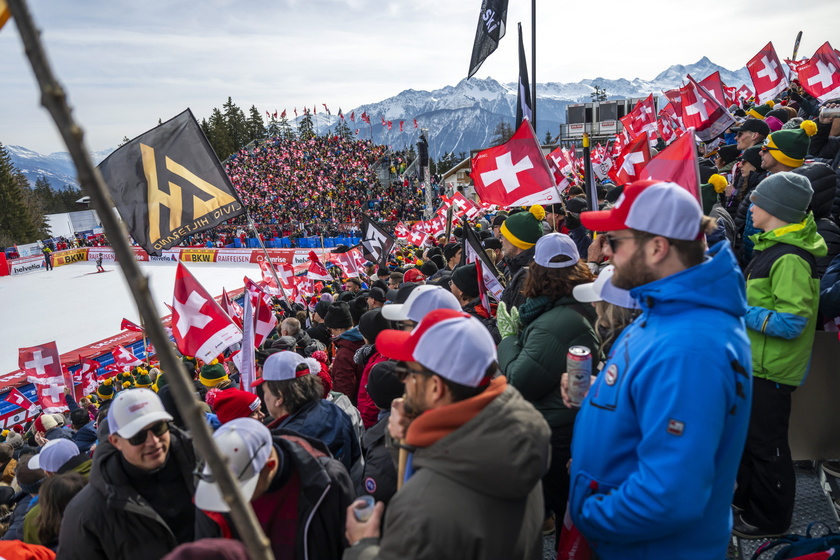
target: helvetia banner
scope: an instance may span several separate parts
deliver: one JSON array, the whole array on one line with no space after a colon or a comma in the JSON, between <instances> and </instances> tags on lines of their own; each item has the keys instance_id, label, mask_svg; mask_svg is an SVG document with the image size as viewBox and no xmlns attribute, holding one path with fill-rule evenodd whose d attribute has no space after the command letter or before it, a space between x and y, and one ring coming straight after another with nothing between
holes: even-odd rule
<instances>
[{"instance_id":1,"label":"helvetia banner","mask_svg":"<svg viewBox=\"0 0 840 560\"><path fill-rule=\"evenodd\" d=\"M189 109L181 114L136 138L118 149L98 166L117 208L131 235L149 255L159 256L161 251L179 243L183 238L212 228L225 221L244 213L244 207L214 152Z\"/></svg>"}]
</instances>

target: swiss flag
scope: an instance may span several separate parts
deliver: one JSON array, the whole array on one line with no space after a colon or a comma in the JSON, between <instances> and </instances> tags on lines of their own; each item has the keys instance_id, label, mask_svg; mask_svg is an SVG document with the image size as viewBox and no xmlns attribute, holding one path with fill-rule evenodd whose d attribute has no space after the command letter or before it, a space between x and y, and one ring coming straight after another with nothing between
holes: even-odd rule
<instances>
[{"instance_id":1,"label":"swiss flag","mask_svg":"<svg viewBox=\"0 0 840 560\"><path fill-rule=\"evenodd\" d=\"M253 315L254 346L258 347L262 345L269 333L273 330L277 323L277 319L271 307L271 298L254 283L249 278L245 277L245 282L246 296L249 297Z\"/></svg>"},{"instance_id":2,"label":"swiss flag","mask_svg":"<svg viewBox=\"0 0 840 560\"><path fill-rule=\"evenodd\" d=\"M476 191L483 202L503 206L516 206L560 202L560 195L554 183L552 175L529 120L524 120L514 134L505 144L481 151L472 160L472 170L470 175L473 179Z\"/></svg>"},{"instance_id":3,"label":"swiss flag","mask_svg":"<svg viewBox=\"0 0 840 560\"><path fill-rule=\"evenodd\" d=\"M312 279L332 281L333 279L326 267L319 259L317 255L314 251L310 251L308 255L310 261L307 273L307 277Z\"/></svg>"},{"instance_id":4,"label":"swiss flag","mask_svg":"<svg viewBox=\"0 0 840 560\"><path fill-rule=\"evenodd\" d=\"M79 355L80 367L76 373L76 377L74 380L81 383L81 394L85 396L94 392L99 384L99 381L97 377L97 372L100 366L99 361L84 358Z\"/></svg>"},{"instance_id":5,"label":"swiss flag","mask_svg":"<svg viewBox=\"0 0 840 560\"><path fill-rule=\"evenodd\" d=\"M36 346L19 349L19 368L24 371L29 382L48 382L63 383L63 376L60 364L59 355L55 341L53 341Z\"/></svg>"},{"instance_id":6,"label":"swiss flag","mask_svg":"<svg viewBox=\"0 0 840 560\"><path fill-rule=\"evenodd\" d=\"M114 360L114 363L125 370L138 366L144 363L138 358L128 349L118 344L112 351L112 355Z\"/></svg>"},{"instance_id":7,"label":"swiss flag","mask_svg":"<svg viewBox=\"0 0 840 560\"><path fill-rule=\"evenodd\" d=\"M679 136L678 132L679 128L679 123L668 113L663 110L659 111L658 130L661 138L668 144L676 140Z\"/></svg>"},{"instance_id":8,"label":"swiss flag","mask_svg":"<svg viewBox=\"0 0 840 560\"><path fill-rule=\"evenodd\" d=\"M271 295L281 295L282 293L281 289L276 280L272 271L272 264L267 261L261 261L259 264L262 276L262 285L264 290Z\"/></svg>"},{"instance_id":9,"label":"swiss flag","mask_svg":"<svg viewBox=\"0 0 840 560\"><path fill-rule=\"evenodd\" d=\"M716 71L711 74L699 82L722 106L726 107L728 103L724 88L725 90L725 85L722 81L719 71Z\"/></svg>"},{"instance_id":10,"label":"swiss flag","mask_svg":"<svg viewBox=\"0 0 840 560\"><path fill-rule=\"evenodd\" d=\"M650 152L647 134L641 134L634 139L624 148L615 161L608 175L619 185L626 184L638 179L641 171L650 160Z\"/></svg>"},{"instance_id":11,"label":"swiss flag","mask_svg":"<svg viewBox=\"0 0 840 560\"><path fill-rule=\"evenodd\" d=\"M549 167L553 175L555 183L558 189L562 193L571 185L566 177L572 170L572 165L566 158L565 152L562 148L558 148L546 156Z\"/></svg>"},{"instance_id":12,"label":"swiss flag","mask_svg":"<svg viewBox=\"0 0 840 560\"><path fill-rule=\"evenodd\" d=\"M395 228L395 237L402 239L407 238L410 233L410 229L402 222L399 222Z\"/></svg>"},{"instance_id":13,"label":"swiss flag","mask_svg":"<svg viewBox=\"0 0 840 560\"><path fill-rule=\"evenodd\" d=\"M787 88L789 84L772 42L770 42L765 46L747 63L747 68L750 74L755 89L756 101L762 103L772 99Z\"/></svg>"},{"instance_id":14,"label":"swiss flag","mask_svg":"<svg viewBox=\"0 0 840 560\"><path fill-rule=\"evenodd\" d=\"M695 134L703 141L707 142L721 134L735 123L734 117L707 90L688 75L689 84L680 89L682 100L682 120L684 128L695 128Z\"/></svg>"},{"instance_id":15,"label":"swiss flag","mask_svg":"<svg viewBox=\"0 0 840 560\"><path fill-rule=\"evenodd\" d=\"M735 101L739 103L750 98L754 95L753 91L745 84L742 84L736 91L735 97Z\"/></svg>"},{"instance_id":16,"label":"swiss flag","mask_svg":"<svg viewBox=\"0 0 840 560\"><path fill-rule=\"evenodd\" d=\"M480 210L474 202L468 199L460 192L456 192L453 196L451 200L457 209L457 215L461 217L465 216L469 219L473 219L479 214Z\"/></svg>"},{"instance_id":17,"label":"swiss flag","mask_svg":"<svg viewBox=\"0 0 840 560\"><path fill-rule=\"evenodd\" d=\"M632 111L620 119L625 128L629 133L631 139L635 139L636 136L646 132L650 135L655 135L656 129L656 112L652 93L647 99L638 102Z\"/></svg>"},{"instance_id":18,"label":"swiss flag","mask_svg":"<svg viewBox=\"0 0 840 560\"><path fill-rule=\"evenodd\" d=\"M356 262L355 256L349 252L344 253L332 254L334 264L336 264L341 270L345 278L355 277L359 277L360 275Z\"/></svg>"},{"instance_id":19,"label":"swiss flag","mask_svg":"<svg viewBox=\"0 0 840 560\"><path fill-rule=\"evenodd\" d=\"M6 394L6 402L15 405L28 411L32 411L36 407L35 403L31 401L22 393L16 388L14 388Z\"/></svg>"},{"instance_id":20,"label":"swiss flag","mask_svg":"<svg viewBox=\"0 0 840 560\"><path fill-rule=\"evenodd\" d=\"M63 397L65 385L61 379L52 378L49 382L36 382L35 385L38 397L39 404L43 412L50 413L59 413L64 411L67 407Z\"/></svg>"},{"instance_id":21,"label":"swiss flag","mask_svg":"<svg viewBox=\"0 0 840 560\"><path fill-rule=\"evenodd\" d=\"M232 320L236 323L239 328L242 328L243 320L243 310L241 306L236 303L233 299L229 297L228 293L223 289L222 293L221 306L222 308Z\"/></svg>"},{"instance_id":22,"label":"swiss flag","mask_svg":"<svg viewBox=\"0 0 840 560\"><path fill-rule=\"evenodd\" d=\"M421 248L428 244L428 234L421 231L411 232L406 241L410 244Z\"/></svg>"},{"instance_id":23,"label":"swiss flag","mask_svg":"<svg viewBox=\"0 0 840 560\"><path fill-rule=\"evenodd\" d=\"M219 356L224 350L242 339L242 333L215 300L192 275L180 260L177 269L174 289L173 310L171 321L176 346L182 354L196 357L208 363Z\"/></svg>"},{"instance_id":24,"label":"swiss flag","mask_svg":"<svg viewBox=\"0 0 840 560\"><path fill-rule=\"evenodd\" d=\"M120 326L121 330L128 330L134 332L143 332L143 328L136 324L124 318L123 319Z\"/></svg>"},{"instance_id":25,"label":"swiss flag","mask_svg":"<svg viewBox=\"0 0 840 560\"><path fill-rule=\"evenodd\" d=\"M808 61L799 67L798 72L800 84L810 94L822 102L835 98L840 96L840 57L827 41L822 45Z\"/></svg>"},{"instance_id":26,"label":"swiss flag","mask_svg":"<svg viewBox=\"0 0 840 560\"><path fill-rule=\"evenodd\" d=\"M668 146L650 161L641 172L639 179L649 179L673 182L685 188L700 201L699 180L699 172L693 133L690 130Z\"/></svg>"},{"instance_id":27,"label":"swiss flag","mask_svg":"<svg viewBox=\"0 0 840 560\"><path fill-rule=\"evenodd\" d=\"M670 102L663 109L674 114L672 115L681 121L683 116L682 99L682 88L665 91L663 93Z\"/></svg>"}]
</instances>

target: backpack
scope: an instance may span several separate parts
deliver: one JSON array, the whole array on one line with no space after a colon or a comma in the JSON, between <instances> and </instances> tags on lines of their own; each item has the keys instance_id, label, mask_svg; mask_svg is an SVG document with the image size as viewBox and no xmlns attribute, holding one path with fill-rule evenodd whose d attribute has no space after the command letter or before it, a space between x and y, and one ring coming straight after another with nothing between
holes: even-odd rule
<instances>
[{"instance_id":1,"label":"backpack","mask_svg":"<svg viewBox=\"0 0 840 560\"><path fill-rule=\"evenodd\" d=\"M840 534L828 530L826 534L820 537L812 537L812 529L815 524L824 524L820 522L813 522L808 525L805 536L794 534L790 534L775 540L769 541L760 546L752 556L752 560L756 560L764 553L777 547L785 546L774 555L772 560L792 560L802 558L831 558L835 550L840 550ZM815 553L829 552L828 556L807 556Z\"/></svg>"}]
</instances>

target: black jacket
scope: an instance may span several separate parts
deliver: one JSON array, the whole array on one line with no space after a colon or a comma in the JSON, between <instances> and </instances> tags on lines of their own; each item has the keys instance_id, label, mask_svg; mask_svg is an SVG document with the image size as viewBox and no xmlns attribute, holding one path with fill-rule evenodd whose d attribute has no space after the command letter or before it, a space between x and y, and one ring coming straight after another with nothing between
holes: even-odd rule
<instances>
[{"instance_id":1,"label":"black jacket","mask_svg":"<svg viewBox=\"0 0 840 560\"><path fill-rule=\"evenodd\" d=\"M818 128L817 132L810 140L810 146L809 153L815 157L825 160L835 172L840 172L840 136L830 136L830 132L832 124L824 124L818 123Z\"/></svg>"},{"instance_id":2,"label":"black jacket","mask_svg":"<svg viewBox=\"0 0 840 560\"><path fill-rule=\"evenodd\" d=\"M344 535L346 509L355 498L352 482L344 466L332 457L322 442L293 432L280 430L273 432L273 440L283 453L284 458L290 458L293 466L300 479L301 488L298 498L298 520L295 558L299 560L323 560L340 559L347 545ZM211 522L196 525L196 539L221 537L223 533L218 524ZM228 513L220 515L234 539L239 537Z\"/></svg>"},{"instance_id":3,"label":"black jacket","mask_svg":"<svg viewBox=\"0 0 840 560\"><path fill-rule=\"evenodd\" d=\"M823 218L816 221L818 234L822 236L828 248L828 252L826 256L817 258L817 273L821 278L836 255L840 254L840 227L828 218Z\"/></svg>"},{"instance_id":4,"label":"black jacket","mask_svg":"<svg viewBox=\"0 0 840 560\"><path fill-rule=\"evenodd\" d=\"M828 164L818 162L807 162L801 166L792 170L792 172L803 176L809 179L814 193L812 197L810 208L813 211L815 220L830 217L833 205L838 204L837 192L838 182L837 176Z\"/></svg>"},{"instance_id":5,"label":"black jacket","mask_svg":"<svg viewBox=\"0 0 840 560\"><path fill-rule=\"evenodd\" d=\"M362 451L365 460L358 479L354 481L358 495L371 495L378 501L383 501L386 505L397 490L397 470L389 449L386 444L389 415L386 415L373 426L367 430L362 438Z\"/></svg>"},{"instance_id":6,"label":"black jacket","mask_svg":"<svg viewBox=\"0 0 840 560\"><path fill-rule=\"evenodd\" d=\"M29 493L23 492L17 492L11 501L14 505L14 510L10 519L8 529L4 535L0 539L1 540L23 540L24 519L33 498Z\"/></svg>"},{"instance_id":7,"label":"black jacket","mask_svg":"<svg viewBox=\"0 0 840 560\"><path fill-rule=\"evenodd\" d=\"M526 299L522 292L527 273L527 268L533 261L535 253L535 247L524 250L514 257L506 260L508 269L506 275L506 286L502 296L501 301L505 303L509 309L512 307L517 307L524 303Z\"/></svg>"},{"instance_id":8,"label":"black jacket","mask_svg":"<svg viewBox=\"0 0 840 560\"><path fill-rule=\"evenodd\" d=\"M501 335L498 329L497 323L494 317L487 317L480 298L477 298L462 307L462 311L472 316L480 321L490 333L493 338L495 344L498 345L501 341ZM480 307L483 313L478 311L476 307Z\"/></svg>"},{"instance_id":9,"label":"black jacket","mask_svg":"<svg viewBox=\"0 0 840 560\"><path fill-rule=\"evenodd\" d=\"M121 465L120 452L107 441L103 441L96 449L89 483L68 505L62 521L57 558L61 560L104 560L118 558L125 560L155 560L163 557L179 544L170 528L132 485ZM170 460L175 460L191 493L195 490L193 472L196 466L196 458L191 442L186 434L171 425L170 430Z\"/></svg>"}]
</instances>

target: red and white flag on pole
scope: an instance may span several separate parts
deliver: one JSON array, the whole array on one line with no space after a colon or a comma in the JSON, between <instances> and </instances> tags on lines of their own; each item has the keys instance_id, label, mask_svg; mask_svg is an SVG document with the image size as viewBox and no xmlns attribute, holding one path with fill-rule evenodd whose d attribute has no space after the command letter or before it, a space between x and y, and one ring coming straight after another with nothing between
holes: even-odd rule
<instances>
[{"instance_id":1,"label":"red and white flag on pole","mask_svg":"<svg viewBox=\"0 0 840 560\"><path fill-rule=\"evenodd\" d=\"M659 114L658 127L660 137L668 144L676 140L680 136L683 131L681 130L680 125L672 115L664 110L661 110Z\"/></svg>"},{"instance_id":2,"label":"red and white flag on pole","mask_svg":"<svg viewBox=\"0 0 840 560\"><path fill-rule=\"evenodd\" d=\"M485 203L503 206L517 206L534 204L555 203L560 201L560 194L555 185L552 174L529 120L524 119L514 135L504 144L481 151L473 158L471 176L480 199Z\"/></svg>"},{"instance_id":3,"label":"red and white flag on pole","mask_svg":"<svg viewBox=\"0 0 840 560\"><path fill-rule=\"evenodd\" d=\"M97 376L97 372L100 366L98 361L91 359L84 358L79 355L80 367L76 374L74 381L81 383L81 394L85 396L94 392L99 384L99 380Z\"/></svg>"},{"instance_id":4,"label":"red and white flag on pole","mask_svg":"<svg viewBox=\"0 0 840 560\"><path fill-rule=\"evenodd\" d=\"M672 112L674 117L682 124L683 111L682 88L678 88L662 92L670 102L662 109L666 111Z\"/></svg>"},{"instance_id":5,"label":"red and white flag on pole","mask_svg":"<svg viewBox=\"0 0 840 560\"><path fill-rule=\"evenodd\" d=\"M840 57L827 41L822 45L808 61L800 66L798 70L799 80L803 88L821 102L840 97Z\"/></svg>"},{"instance_id":6,"label":"red and white flag on pole","mask_svg":"<svg viewBox=\"0 0 840 560\"><path fill-rule=\"evenodd\" d=\"M242 307L229 297L228 293L223 288L221 302L220 304L222 308L233 321L241 328L243 323L243 311Z\"/></svg>"},{"instance_id":7,"label":"red and white flag on pole","mask_svg":"<svg viewBox=\"0 0 840 560\"><path fill-rule=\"evenodd\" d=\"M722 81L719 71L716 71L711 74L698 83L707 89L711 94L722 106L726 107L728 104L727 97L725 93L725 85Z\"/></svg>"},{"instance_id":8,"label":"red and white flag on pole","mask_svg":"<svg viewBox=\"0 0 840 560\"><path fill-rule=\"evenodd\" d=\"M608 175L619 185L627 184L639 178L641 171L650 160L650 152L647 134L645 133L638 136L634 139L626 146L615 160L612 168Z\"/></svg>"},{"instance_id":9,"label":"red and white flag on pole","mask_svg":"<svg viewBox=\"0 0 840 560\"><path fill-rule=\"evenodd\" d=\"M114 363L125 370L129 369L136 366L142 365L143 361L138 358L128 349L118 344L112 351Z\"/></svg>"},{"instance_id":10,"label":"red and white flag on pole","mask_svg":"<svg viewBox=\"0 0 840 560\"><path fill-rule=\"evenodd\" d=\"M755 95L750 88L746 84L742 84L736 91L735 98L735 102L740 104L745 100L747 100Z\"/></svg>"},{"instance_id":11,"label":"red and white flag on pole","mask_svg":"<svg viewBox=\"0 0 840 560\"><path fill-rule=\"evenodd\" d=\"M244 277L245 283L246 297L249 298L253 311L254 343L255 347L261 346L269 334L277 324L277 319L272 309L270 296L248 278Z\"/></svg>"},{"instance_id":12,"label":"red and white flag on pole","mask_svg":"<svg viewBox=\"0 0 840 560\"><path fill-rule=\"evenodd\" d=\"M754 86L757 103L763 103L772 99L787 88L789 84L772 42L769 42L746 64Z\"/></svg>"},{"instance_id":13,"label":"red and white flag on pole","mask_svg":"<svg viewBox=\"0 0 840 560\"><path fill-rule=\"evenodd\" d=\"M56 343L53 341L32 347L21 348L18 350L19 354L19 368L24 371L29 382L36 383L56 379L56 383L62 381L63 377Z\"/></svg>"},{"instance_id":14,"label":"red and white flag on pole","mask_svg":"<svg viewBox=\"0 0 840 560\"><path fill-rule=\"evenodd\" d=\"M143 332L143 328L136 324L124 318L123 319L121 325L121 330L128 330L134 332Z\"/></svg>"},{"instance_id":15,"label":"red and white flag on pole","mask_svg":"<svg viewBox=\"0 0 840 560\"><path fill-rule=\"evenodd\" d=\"M193 276L183 263L179 260L175 281L172 318L171 322L176 346L182 354L196 357L205 362L209 363L230 346L241 341L242 333L216 301Z\"/></svg>"},{"instance_id":16,"label":"red and white flag on pole","mask_svg":"<svg viewBox=\"0 0 840 560\"><path fill-rule=\"evenodd\" d=\"M690 130L668 146L648 163L640 174L639 179L649 179L673 182L685 188L690 192L700 201L699 180L699 171L693 132Z\"/></svg>"},{"instance_id":17,"label":"red and white flag on pole","mask_svg":"<svg viewBox=\"0 0 840 560\"><path fill-rule=\"evenodd\" d=\"M650 135L656 134L656 113L652 93L646 99L639 101L630 113L620 119L625 129L629 133L631 140L642 133L646 132Z\"/></svg>"},{"instance_id":18,"label":"red and white flag on pole","mask_svg":"<svg viewBox=\"0 0 840 560\"><path fill-rule=\"evenodd\" d=\"M310 251L308 255L310 261L307 273L307 277L313 279L330 281L333 279L325 266L320 260L314 251Z\"/></svg>"},{"instance_id":19,"label":"red and white flag on pole","mask_svg":"<svg viewBox=\"0 0 840 560\"><path fill-rule=\"evenodd\" d=\"M345 253L341 253L333 254L332 256L334 264L340 268L344 277L349 278L354 277L358 278L360 275L356 262L355 256L350 251Z\"/></svg>"},{"instance_id":20,"label":"red and white flag on pole","mask_svg":"<svg viewBox=\"0 0 840 560\"><path fill-rule=\"evenodd\" d=\"M232 356L234 362L241 374L241 386L244 391L254 392L255 390L252 386L256 378L255 357L255 346L254 313L251 299L246 292L246 296L244 299L243 322L243 331L242 348Z\"/></svg>"},{"instance_id":21,"label":"red and white flag on pole","mask_svg":"<svg viewBox=\"0 0 840 560\"><path fill-rule=\"evenodd\" d=\"M396 238L403 239L407 238L410 233L410 229L401 221L396 225L394 233Z\"/></svg>"},{"instance_id":22,"label":"red and white flag on pole","mask_svg":"<svg viewBox=\"0 0 840 560\"><path fill-rule=\"evenodd\" d=\"M273 264L267 261L260 261L259 265L261 270L262 279L261 286L265 292L275 296L282 295L282 291L276 280L272 271ZM281 274L277 274L277 278L282 282ZM275 273L277 272L277 268L275 267Z\"/></svg>"},{"instance_id":23,"label":"red and white flag on pole","mask_svg":"<svg viewBox=\"0 0 840 560\"><path fill-rule=\"evenodd\" d=\"M37 405L31 401L21 392L16 388L14 388L6 394L6 401L11 404L15 405L28 411L33 411Z\"/></svg>"},{"instance_id":24,"label":"red and white flag on pole","mask_svg":"<svg viewBox=\"0 0 840 560\"><path fill-rule=\"evenodd\" d=\"M694 128L696 136L706 143L718 136L734 124L735 120L725 107L716 100L707 90L688 75L689 84L680 89L682 97L682 121L685 128Z\"/></svg>"}]
</instances>

